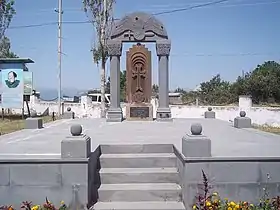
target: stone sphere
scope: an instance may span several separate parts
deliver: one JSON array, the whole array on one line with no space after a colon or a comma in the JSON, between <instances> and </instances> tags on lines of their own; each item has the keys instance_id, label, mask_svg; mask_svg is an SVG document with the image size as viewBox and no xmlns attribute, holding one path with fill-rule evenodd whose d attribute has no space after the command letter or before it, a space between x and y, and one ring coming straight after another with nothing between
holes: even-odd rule
<instances>
[{"instance_id":1,"label":"stone sphere","mask_svg":"<svg viewBox=\"0 0 280 210\"><path fill-rule=\"evenodd\" d=\"M78 136L82 134L82 126L79 124L75 124L70 127L70 131L73 137L74 136Z\"/></svg>"},{"instance_id":2,"label":"stone sphere","mask_svg":"<svg viewBox=\"0 0 280 210\"><path fill-rule=\"evenodd\" d=\"M71 107L68 107L67 110L69 113L71 111Z\"/></svg>"},{"instance_id":3,"label":"stone sphere","mask_svg":"<svg viewBox=\"0 0 280 210\"><path fill-rule=\"evenodd\" d=\"M202 131L202 125L198 123L194 123L196 124L192 124L191 127L191 134L194 135L201 135Z\"/></svg>"},{"instance_id":4,"label":"stone sphere","mask_svg":"<svg viewBox=\"0 0 280 210\"><path fill-rule=\"evenodd\" d=\"M208 107L208 111L212 111L212 107Z\"/></svg>"},{"instance_id":5,"label":"stone sphere","mask_svg":"<svg viewBox=\"0 0 280 210\"><path fill-rule=\"evenodd\" d=\"M246 112L244 111L240 111L240 117L245 117L246 116Z\"/></svg>"}]
</instances>

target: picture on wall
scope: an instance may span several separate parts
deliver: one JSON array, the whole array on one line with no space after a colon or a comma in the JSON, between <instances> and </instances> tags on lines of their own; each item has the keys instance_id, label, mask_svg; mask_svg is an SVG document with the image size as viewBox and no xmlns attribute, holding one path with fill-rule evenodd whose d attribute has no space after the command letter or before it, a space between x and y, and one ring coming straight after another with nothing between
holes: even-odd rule
<instances>
[{"instance_id":1,"label":"picture on wall","mask_svg":"<svg viewBox=\"0 0 280 210\"><path fill-rule=\"evenodd\" d=\"M23 70L21 69L3 69L1 72L1 81L2 85L1 90L1 98L2 108L22 108L23 106L23 91L24 87L23 74Z\"/></svg>"}]
</instances>

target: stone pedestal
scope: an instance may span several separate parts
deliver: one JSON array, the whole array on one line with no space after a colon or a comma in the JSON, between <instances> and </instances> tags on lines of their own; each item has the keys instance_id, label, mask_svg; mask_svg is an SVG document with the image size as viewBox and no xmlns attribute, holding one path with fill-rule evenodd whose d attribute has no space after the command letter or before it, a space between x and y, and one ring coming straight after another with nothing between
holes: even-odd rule
<instances>
[{"instance_id":1,"label":"stone pedestal","mask_svg":"<svg viewBox=\"0 0 280 210\"><path fill-rule=\"evenodd\" d=\"M248 117L246 117L246 113L245 111L241 111L240 114L240 116L235 118L234 121L234 127L237 128L251 128L252 126L251 119Z\"/></svg>"},{"instance_id":2,"label":"stone pedestal","mask_svg":"<svg viewBox=\"0 0 280 210\"><path fill-rule=\"evenodd\" d=\"M81 125L72 125L70 130L72 135L72 136L67 137L63 140L61 142L61 158L87 158L90 156L91 150L91 138L88 136L82 134L82 129Z\"/></svg>"},{"instance_id":3,"label":"stone pedestal","mask_svg":"<svg viewBox=\"0 0 280 210\"><path fill-rule=\"evenodd\" d=\"M161 107L158 107L156 113L156 117L157 121L173 121L173 119L171 117L171 111L169 107L165 108Z\"/></svg>"},{"instance_id":4,"label":"stone pedestal","mask_svg":"<svg viewBox=\"0 0 280 210\"><path fill-rule=\"evenodd\" d=\"M74 119L75 117L75 113L72 111L67 112L69 111L65 112L62 116L63 119Z\"/></svg>"},{"instance_id":5,"label":"stone pedestal","mask_svg":"<svg viewBox=\"0 0 280 210\"><path fill-rule=\"evenodd\" d=\"M215 113L216 112L212 111L212 107L208 107L208 112L207 110L204 114L204 117L207 118L214 119L215 117Z\"/></svg>"},{"instance_id":6,"label":"stone pedestal","mask_svg":"<svg viewBox=\"0 0 280 210\"><path fill-rule=\"evenodd\" d=\"M110 122L122 122L123 120L123 113L121 108L116 108L110 107L107 113L107 120L105 121Z\"/></svg>"},{"instance_id":7,"label":"stone pedestal","mask_svg":"<svg viewBox=\"0 0 280 210\"><path fill-rule=\"evenodd\" d=\"M152 104L146 103L133 103L135 104L130 104L126 106L126 119L132 121L138 121L136 120L145 121L152 121L153 119L153 108Z\"/></svg>"},{"instance_id":8,"label":"stone pedestal","mask_svg":"<svg viewBox=\"0 0 280 210\"><path fill-rule=\"evenodd\" d=\"M211 140L205 136L204 136L201 134L202 130L202 126L199 124L193 124L191 127L191 134L186 134L182 139L182 154L186 157L211 157Z\"/></svg>"},{"instance_id":9,"label":"stone pedestal","mask_svg":"<svg viewBox=\"0 0 280 210\"><path fill-rule=\"evenodd\" d=\"M25 121L25 129L39 129L43 128L43 119L41 118L27 118Z\"/></svg>"}]
</instances>

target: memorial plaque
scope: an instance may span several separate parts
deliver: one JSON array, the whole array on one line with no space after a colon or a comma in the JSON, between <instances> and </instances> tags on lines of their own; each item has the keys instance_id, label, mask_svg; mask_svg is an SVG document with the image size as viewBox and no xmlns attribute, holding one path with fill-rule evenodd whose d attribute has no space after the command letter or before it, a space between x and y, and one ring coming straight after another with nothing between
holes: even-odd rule
<instances>
[{"instance_id":1,"label":"memorial plaque","mask_svg":"<svg viewBox=\"0 0 280 210\"><path fill-rule=\"evenodd\" d=\"M150 116L150 112L149 107L130 107L130 117L135 118L149 118Z\"/></svg>"}]
</instances>

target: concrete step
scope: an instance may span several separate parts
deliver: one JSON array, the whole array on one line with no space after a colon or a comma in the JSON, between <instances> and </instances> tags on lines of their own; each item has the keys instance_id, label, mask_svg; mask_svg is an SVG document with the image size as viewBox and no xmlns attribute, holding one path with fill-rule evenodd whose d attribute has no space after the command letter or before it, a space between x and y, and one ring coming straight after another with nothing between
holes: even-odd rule
<instances>
[{"instance_id":1,"label":"concrete step","mask_svg":"<svg viewBox=\"0 0 280 210\"><path fill-rule=\"evenodd\" d=\"M176 157L174 153L138 153L134 154L102 154L100 157L100 162L101 168L149 168L170 167L176 167Z\"/></svg>"},{"instance_id":2,"label":"concrete step","mask_svg":"<svg viewBox=\"0 0 280 210\"><path fill-rule=\"evenodd\" d=\"M184 210L186 209L183 203L181 202L174 202L170 201L168 202L97 202L94 206L94 210Z\"/></svg>"},{"instance_id":3,"label":"concrete step","mask_svg":"<svg viewBox=\"0 0 280 210\"><path fill-rule=\"evenodd\" d=\"M130 153L128 154L139 153L173 153L173 145L171 144L129 144L127 145L100 145L102 155L103 154L125 154Z\"/></svg>"},{"instance_id":4,"label":"concrete step","mask_svg":"<svg viewBox=\"0 0 280 210\"><path fill-rule=\"evenodd\" d=\"M167 201L181 201L181 188L178 184L170 183L143 183L139 184L131 183L127 183L125 184L101 184L101 185L98 191L99 201L103 202L124 201Z\"/></svg>"},{"instance_id":5,"label":"concrete step","mask_svg":"<svg viewBox=\"0 0 280 210\"><path fill-rule=\"evenodd\" d=\"M173 167L174 168L103 168L99 171L101 179L101 183L106 184L132 183L179 183L179 177L177 168Z\"/></svg>"}]
</instances>

